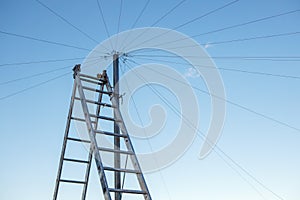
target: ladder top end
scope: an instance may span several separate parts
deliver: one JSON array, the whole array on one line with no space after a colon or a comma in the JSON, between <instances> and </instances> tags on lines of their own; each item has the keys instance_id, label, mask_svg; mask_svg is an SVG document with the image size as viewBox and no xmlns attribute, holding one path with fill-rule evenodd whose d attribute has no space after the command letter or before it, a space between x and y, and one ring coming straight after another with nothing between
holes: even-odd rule
<instances>
[{"instance_id":1,"label":"ladder top end","mask_svg":"<svg viewBox=\"0 0 300 200\"><path fill-rule=\"evenodd\" d=\"M73 69L74 74L73 72L73 77L75 80L75 76L77 75L77 73L81 71L80 67L82 66L80 64L76 64Z\"/></svg>"}]
</instances>

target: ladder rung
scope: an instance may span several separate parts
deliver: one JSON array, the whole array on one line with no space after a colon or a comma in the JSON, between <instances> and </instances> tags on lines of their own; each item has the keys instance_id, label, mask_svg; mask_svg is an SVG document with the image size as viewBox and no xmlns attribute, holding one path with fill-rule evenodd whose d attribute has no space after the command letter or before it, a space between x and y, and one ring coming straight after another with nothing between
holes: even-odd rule
<instances>
[{"instance_id":1,"label":"ladder rung","mask_svg":"<svg viewBox=\"0 0 300 200\"><path fill-rule=\"evenodd\" d=\"M58 181L63 182L69 183L82 184L86 184L86 182L82 181L71 180L61 179Z\"/></svg>"},{"instance_id":2,"label":"ladder rung","mask_svg":"<svg viewBox=\"0 0 300 200\"><path fill-rule=\"evenodd\" d=\"M114 121L119 121L114 119L114 118L103 116L99 116L92 114L89 115L92 117L97 118L105 120Z\"/></svg>"},{"instance_id":3,"label":"ladder rung","mask_svg":"<svg viewBox=\"0 0 300 200\"><path fill-rule=\"evenodd\" d=\"M111 92L101 90L88 87L84 86L82 88L86 90L88 90L100 93L111 95L113 93Z\"/></svg>"},{"instance_id":4,"label":"ladder rung","mask_svg":"<svg viewBox=\"0 0 300 200\"><path fill-rule=\"evenodd\" d=\"M98 150L103 151L116 153L127 154L132 155L135 153L131 151L117 150L109 148L99 147Z\"/></svg>"},{"instance_id":5,"label":"ladder rung","mask_svg":"<svg viewBox=\"0 0 300 200\"><path fill-rule=\"evenodd\" d=\"M97 130L95 130L96 133L105 135L114 136L127 138L127 135L120 134L109 132Z\"/></svg>"},{"instance_id":6,"label":"ladder rung","mask_svg":"<svg viewBox=\"0 0 300 200\"><path fill-rule=\"evenodd\" d=\"M104 170L111 171L123 172L130 173L141 174L141 171L129 169L116 168L110 167L104 167Z\"/></svg>"},{"instance_id":7,"label":"ladder rung","mask_svg":"<svg viewBox=\"0 0 300 200\"><path fill-rule=\"evenodd\" d=\"M70 140L80 142L90 143L90 141L89 140L85 140L77 138L68 137L67 139Z\"/></svg>"},{"instance_id":8,"label":"ladder rung","mask_svg":"<svg viewBox=\"0 0 300 200\"><path fill-rule=\"evenodd\" d=\"M97 118L105 120L114 121L118 121L113 118L104 116L103 116L97 116Z\"/></svg>"},{"instance_id":9,"label":"ladder rung","mask_svg":"<svg viewBox=\"0 0 300 200\"><path fill-rule=\"evenodd\" d=\"M71 117L71 119L78 121L86 122L85 119L75 117ZM94 121L92 121L92 123L97 123Z\"/></svg>"},{"instance_id":10,"label":"ladder rung","mask_svg":"<svg viewBox=\"0 0 300 200\"><path fill-rule=\"evenodd\" d=\"M87 163L85 164L90 163L88 161L75 159L64 158L63 160L66 161L74 162L83 163Z\"/></svg>"},{"instance_id":11,"label":"ladder rung","mask_svg":"<svg viewBox=\"0 0 300 200\"><path fill-rule=\"evenodd\" d=\"M108 188L109 192L115 192L124 193L139 194L147 194L147 192L139 190L133 190L125 189L121 189L109 188L109 190Z\"/></svg>"},{"instance_id":12,"label":"ladder rung","mask_svg":"<svg viewBox=\"0 0 300 200\"><path fill-rule=\"evenodd\" d=\"M101 82L95 81L83 78L80 78L81 81L83 81L94 84L100 85L104 84Z\"/></svg>"},{"instance_id":13,"label":"ladder rung","mask_svg":"<svg viewBox=\"0 0 300 200\"><path fill-rule=\"evenodd\" d=\"M99 81L103 81L102 80L96 77L91 76L86 74L80 74L80 77L90 78L91 79Z\"/></svg>"},{"instance_id":14,"label":"ladder rung","mask_svg":"<svg viewBox=\"0 0 300 200\"><path fill-rule=\"evenodd\" d=\"M88 103L91 103L99 105L106 107L114 107L110 104L104 103L99 102L86 99L87 104ZM78 97L73 98L76 100L82 100Z\"/></svg>"}]
</instances>

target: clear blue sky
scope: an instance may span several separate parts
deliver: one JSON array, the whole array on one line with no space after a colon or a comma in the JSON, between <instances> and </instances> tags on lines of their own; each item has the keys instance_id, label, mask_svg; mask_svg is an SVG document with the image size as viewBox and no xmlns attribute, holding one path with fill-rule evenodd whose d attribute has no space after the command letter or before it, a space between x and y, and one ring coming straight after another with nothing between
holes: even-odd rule
<instances>
[{"instance_id":1,"label":"clear blue sky","mask_svg":"<svg viewBox=\"0 0 300 200\"><path fill-rule=\"evenodd\" d=\"M83 61L89 51L8 35L7 33L16 34L93 50L97 43L88 38L35 1L1 0L0 5L0 108L1 116L0 129L1 137L0 154L1 160L0 181L0 199L11 200L17 199L34 200L52 198L73 81L71 73L66 75L74 65ZM201 44L206 44L237 39L293 33L289 35L237 42L206 45L206 50L220 69L226 92L226 97L231 103L227 103L226 118L223 131L218 146L236 162L274 192L287 200L298 200L300 196L299 188L300 184L300 120L299 115L300 53L300 11L293 13L238 27L193 38ZM145 175L153 199L165 199L246 200L263 199L276 200L276 196L253 180L239 168L233 165L240 175L233 170L214 152L202 160L198 159L199 151L203 141L197 137L185 155L168 167L156 172ZM299 9L300 4L299 0L253 1L240 0L239 2L178 29L182 33L191 36ZM95 0L89 1L57 1L41 0L48 6L75 26L100 42L108 38ZM103 13L110 35L130 29L146 2L124 0L119 29L118 24L120 1L102 1ZM155 26L171 29L221 6L230 1L205 1L187 0ZM165 1L151 0L140 20L136 23L135 28L150 26L181 1ZM210 97L196 91L200 104L201 115L200 130L206 130L209 119ZM96 174L94 168L90 195L91 199L95 199L99 196ZM145 107L157 103L157 99L145 101L137 94L136 98L141 112L146 112ZM200 78L189 77L190 84L205 90L205 86ZM143 143L134 138L137 151L143 152ZM64 61L23 64L28 62L73 59ZM45 72L56 70L50 73L23 79L25 77ZM31 87L60 76L64 76L36 87ZM257 113L250 112L235 105L240 105ZM245 59L245 57L258 57L259 59ZM140 58L135 61L148 63ZM171 115L169 120L176 118ZM257 74L251 72L268 73Z\"/></svg>"}]
</instances>

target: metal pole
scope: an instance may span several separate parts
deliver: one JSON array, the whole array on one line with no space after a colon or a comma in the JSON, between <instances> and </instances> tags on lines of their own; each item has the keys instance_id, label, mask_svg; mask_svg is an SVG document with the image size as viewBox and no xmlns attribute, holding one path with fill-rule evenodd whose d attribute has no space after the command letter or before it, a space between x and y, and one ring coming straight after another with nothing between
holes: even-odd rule
<instances>
[{"instance_id":1,"label":"metal pole","mask_svg":"<svg viewBox=\"0 0 300 200\"><path fill-rule=\"evenodd\" d=\"M116 96L117 101L115 110L116 109L119 109L119 98L118 100L119 92L119 84L118 86L119 78L119 57L118 53L115 53L113 56L113 80L114 92ZM121 173L116 171L114 173L114 179L115 189L121 189ZM114 168L121 168L120 161L120 153L114 153ZM115 150L119 150L120 148L120 137L115 136L114 139L114 148ZM119 134L120 132L119 126L118 126L117 122L114 122L114 133ZM115 195L115 200L121 200L121 193L116 192ZM116 119L115 112L114 114L114 118Z\"/></svg>"}]
</instances>

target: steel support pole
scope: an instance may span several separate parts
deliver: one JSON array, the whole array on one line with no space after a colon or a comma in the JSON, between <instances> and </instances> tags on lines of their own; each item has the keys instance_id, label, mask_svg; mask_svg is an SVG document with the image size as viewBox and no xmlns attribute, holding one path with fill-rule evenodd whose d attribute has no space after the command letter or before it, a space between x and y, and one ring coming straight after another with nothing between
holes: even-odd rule
<instances>
[{"instance_id":1,"label":"steel support pole","mask_svg":"<svg viewBox=\"0 0 300 200\"><path fill-rule=\"evenodd\" d=\"M119 78L119 57L118 53L115 53L113 56L113 82L114 92L116 96L117 101L115 110L116 109L119 109L119 84L118 86ZM117 171L115 171L114 174L114 179L115 189L121 189L121 173ZM114 153L114 167L117 168L121 168L120 159L120 153ZM116 137L115 135L114 140L114 149L119 150L120 148L120 137ZM114 122L114 133L119 134L120 132L119 126L118 126L117 122ZM115 195L115 200L121 200L121 193L116 192ZM116 119L115 112L114 114L114 118Z\"/></svg>"}]
</instances>

